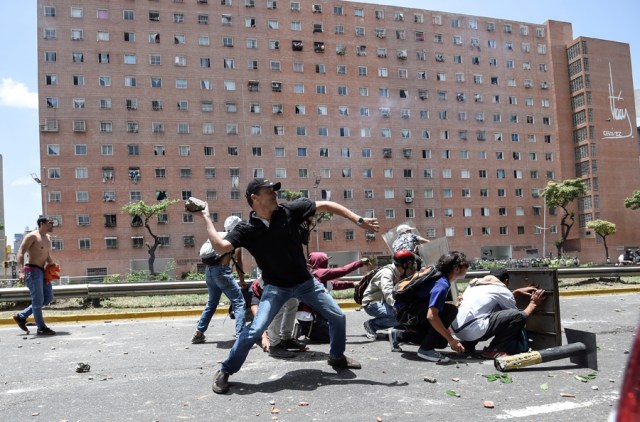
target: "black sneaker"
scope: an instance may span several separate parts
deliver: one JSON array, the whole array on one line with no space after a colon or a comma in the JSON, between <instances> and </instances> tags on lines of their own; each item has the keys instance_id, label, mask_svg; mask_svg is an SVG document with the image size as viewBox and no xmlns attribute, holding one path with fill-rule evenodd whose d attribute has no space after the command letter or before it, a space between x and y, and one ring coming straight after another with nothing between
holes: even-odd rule
<instances>
[{"instance_id":1,"label":"black sneaker","mask_svg":"<svg viewBox=\"0 0 640 422\"><path fill-rule=\"evenodd\" d=\"M26 325L26 319L21 318L18 314L14 314L16 315L13 315L13 319L19 327L22 330L28 333L29 331Z\"/></svg>"},{"instance_id":2,"label":"black sneaker","mask_svg":"<svg viewBox=\"0 0 640 422\"><path fill-rule=\"evenodd\" d=\"M194 334L191 341L192 344L201 344L205 343L206 339L205 335L203 334L202 334L199 336L198 336Z\"/></svg>"},{"instance_id":3,"label":"black sneaker","mask_svg":"<svg viewBox=\"0 0 640 422\"><path fill-rule=\"evenodd\" d=\"M283 348L292 350L303 351L307 350L307 345L304 343L294 338L283 340L279 343L279 346L283 347Z\"/></svg>"},{"instance_id":4,"label":"black sneaker","mask_svg":"<svg viewBox=\"0 0 640 422\"><path fill-rule=\"evenodd\" d=\"M295 355L280 344L276 344L278 345L271 345L269 348L269 354L271 357L278 358L282 358L286 359L293 358Z\"/></svg>"},{"instance_id":5,"label":"black sneaker","mask_svg":"<svg viewBox=\"0 0 640 422\"><path fill-rule=\"evenodd\" d=\"M56 332L50 329L49 327L45 326L41 329L37 330L37 335L40 336L51 336L56 335Z\"/></svg>"},{"instance_id":6,"label":"black sneaker","mask_svg":"<svg viewBox=\"0 0 640 422\"><path fill-rule=\"evenodd\" d=\"M335 368L361 369L361 364L354 360L343 355L339 358L335 358L331 357L328 360L328 364Z\"/></svg>"},{"instance_id":7,"label":"black sneaker","mask_svg":"<svg viewBox=\"0 0 640 422\"><path fill-rule=\"evenodd\" d=\"M212 387L213 392L217 394L226 394L229 390L229 381L228 383L229 374L221 370L217 370L214 376Z\"/></svg>"}]
</instances>

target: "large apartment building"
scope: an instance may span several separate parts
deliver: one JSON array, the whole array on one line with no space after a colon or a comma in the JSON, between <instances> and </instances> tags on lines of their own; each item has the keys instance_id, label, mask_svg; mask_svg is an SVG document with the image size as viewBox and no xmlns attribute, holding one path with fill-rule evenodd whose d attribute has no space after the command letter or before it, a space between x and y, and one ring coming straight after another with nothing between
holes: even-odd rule
<instances>
[{"instance_id":1,"label":"large apartment building","mask_svg":"<svg viewBox=\"0 0 640 422\"><path fill-rule=\"evenodd\" d=\"M449 248L462 250L472 257L518 258L555 252L554 241L560 237L560 211L548 213L539 194L548 181L581 177L590 191L571 205L576 222L565 250L583 261L604 261L604 248L585 223L598 218L615 222L620 230L607 241L612 249L640 244L636 212L624 208L623 200L637 188L640 172L629 46L618 42L573 36L570 22L532 23L408 8L338 1L232 0L38 0L38 31L41 176L45 211L56 219L55 255L69 276L114 274L146 268L148 231L120 209L129 202L198 197L207 200L219 226L228 215L250 216L243 189L254 176L278 180L287 191L300 191L311 199L331 198L363 215L378 217L383 232L409 220L425 238L447 238ZM202 223L176 204L150 225L163 242L155 262L175 261L178 274L196 268L199 246L206 238ZM310 250L325 250L334 257L389 256L389 251L380 234L367 233L336 217L311 234Z\"/></svg>"}]
</instances>

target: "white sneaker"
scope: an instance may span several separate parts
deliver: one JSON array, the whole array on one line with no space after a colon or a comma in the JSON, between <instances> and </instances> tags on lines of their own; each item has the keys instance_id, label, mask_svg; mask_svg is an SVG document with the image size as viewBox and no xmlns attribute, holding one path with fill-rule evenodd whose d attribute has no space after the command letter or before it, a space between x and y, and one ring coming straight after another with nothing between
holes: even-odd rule
<instances>
[{"instance_id":1,"label":"white sneaker","mask_svg":"<svg viewBox=\"0 0 640 422\"><path fill-rule=\"evenodd\" d=\"M364 325L365 334L368 339L373 340L377 339L377 333L371 328L370 323L369 321L365 321L363 325Z\"/></svg>"}]
</instances>

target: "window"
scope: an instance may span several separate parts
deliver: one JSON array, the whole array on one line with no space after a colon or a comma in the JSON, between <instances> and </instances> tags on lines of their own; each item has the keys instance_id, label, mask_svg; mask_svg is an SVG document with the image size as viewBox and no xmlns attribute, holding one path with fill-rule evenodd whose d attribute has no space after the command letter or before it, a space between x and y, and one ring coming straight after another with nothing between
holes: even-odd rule
<instances>
[{"instance_id":1,"label":"window","mask_svg":"<svg viewBox=\"0 0 640 422\"><path fill-rule=\"evenodd\" d=\"M57 38L58 36L56 30L51 28L45 28L44 31L44 39L47 40L52 40Z\"/></svg>"}]
</instances>

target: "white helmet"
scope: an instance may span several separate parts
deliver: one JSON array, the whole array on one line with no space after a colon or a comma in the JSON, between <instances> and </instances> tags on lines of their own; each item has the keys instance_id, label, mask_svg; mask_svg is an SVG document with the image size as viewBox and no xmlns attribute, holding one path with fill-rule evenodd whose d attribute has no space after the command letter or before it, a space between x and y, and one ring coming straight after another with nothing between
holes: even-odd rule
<instances>
[{"instance_id":1,"label":"white helmet","mask_svg":"<svg viewBox=\"0 0 640 422\"><path fill-rule=\"evenodd\" d=\"M229 216L224 222L224 228L226 232L231 232L235 227L241 220L241 218L237 216Z\"/></svg>"}]
</instances>

